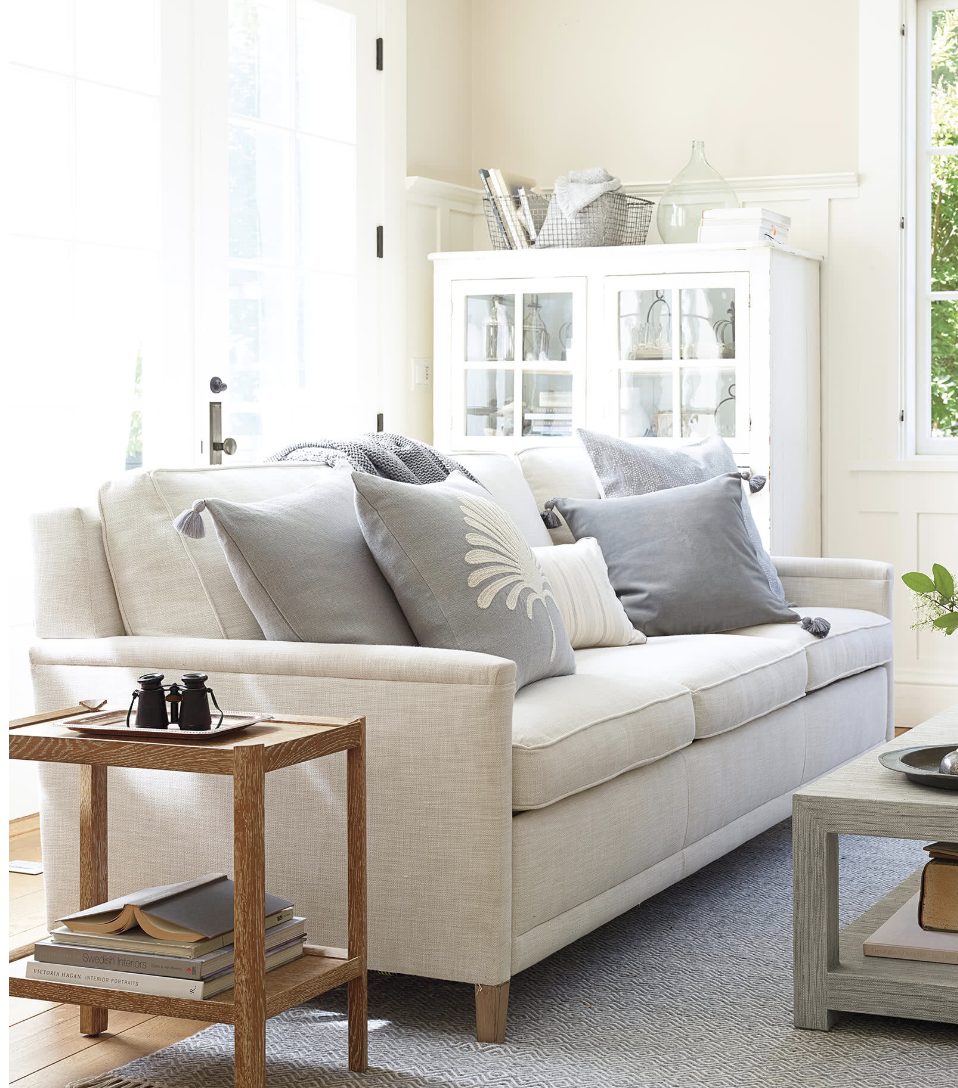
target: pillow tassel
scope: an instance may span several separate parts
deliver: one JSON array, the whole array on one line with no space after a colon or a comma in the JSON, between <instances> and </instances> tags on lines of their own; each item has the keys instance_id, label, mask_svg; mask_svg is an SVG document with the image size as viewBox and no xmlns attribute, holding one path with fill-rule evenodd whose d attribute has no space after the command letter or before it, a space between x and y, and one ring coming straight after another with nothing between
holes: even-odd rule
<instances>
[{"instance_id":1,"label":"pillow tassel","mask_svg":"<svg viewBox=\"0 0 958 1088\"><path fill-rule=\"evenodd\" d=\"M739 478L748 483L750 492L753 494L757 493L764 488L767 482L767 477L762 475L753 473L750 469L744 469L735 473Z\"/></svg>"},{"instance_id":2,"label":"pillow tassel","mask_svg":"<svg viewBox=\"0 0 958 1088\"><path fill-rule=\"evenodd\" d=\"M561 522L554 509L556 500L553 499L546 502L544 511L539 515L547 529L556 529L561 526Z\"/></svg>"},{"instance_id":3,"label":"pillow tassel","mask_svg":"<svg viewBox=\"0 0 958 1088\"><path fill-rule=\"evenodd\" d=\"M191 508L184 511L174 520L174 527L180 534L192 539L202 539L205 535L205 527L202 517L202 512L206 507L206 500L199 499L194 502Z\"/></svg>"},{"instance_id":4,"label":"pillow tassel","mask_svg":"<svg viewBox=\"0 0 958 1088\"><path fill-rule=\"evenodd\" d=\"M801 627L814 637L820 639L826 637L830 631L831 625L829 621L821 617L801 617Z\"/></svg>"}]
</instances>

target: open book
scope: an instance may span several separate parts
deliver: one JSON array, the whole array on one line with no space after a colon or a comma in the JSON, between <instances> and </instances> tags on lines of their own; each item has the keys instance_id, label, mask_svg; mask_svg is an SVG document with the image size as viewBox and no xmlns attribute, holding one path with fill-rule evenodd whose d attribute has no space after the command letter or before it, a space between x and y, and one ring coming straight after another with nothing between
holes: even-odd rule
<instances>
[{"instance_id":1,"label":"open book","mask_svg":"<svg viewBox=\"0 0 958 1088\"><path fill-rule=\"evenodd\" d=\"M177 941L196 941L216 937L233 929L233 907L234 885L224 874L213 873L177 884L144 889L62 918L61 923L72 932L102 935L121 933L136 927L158 940ZM283 919L273 916L291 914L292 903L267 893L265 907L267 926Z\"/></svg>"}]
</instances>

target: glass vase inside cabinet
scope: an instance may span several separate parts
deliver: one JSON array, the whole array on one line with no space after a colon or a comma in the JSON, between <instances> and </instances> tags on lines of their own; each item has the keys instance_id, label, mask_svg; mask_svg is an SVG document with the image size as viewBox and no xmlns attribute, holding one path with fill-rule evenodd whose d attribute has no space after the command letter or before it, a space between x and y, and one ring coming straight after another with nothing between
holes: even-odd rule
<instances>
[{"instance_id":1,"label":"glass vase inside cabinet","mask_svg":"<svg viewBox=\"0 0 958 1088\"><path fill-rule=\"evenodd\" d=\"M463 406L464 416L464 434L468 437L484 438L511 437L515 434L515 376L512 370L484 368L467 368L464 372Z\"/></svg>"},{"instance_id":2,"label":"glass vase inside cabinet","mask_svg":"<svg viewBox=\"0 0 958 1088\"><path fill-rule=\"evenodd\" d=\"M515 357L515 296L488 294L484 295L468 295L465 299L465 333L464 354L467 362L512 362Z\"/></svg>"},{"instance_id":3,"label":"glass vase inside cabinet","mask_svg":"<svg viewBox=\"0 0 958 1088\"><path fill-rule=\"evenodd\" d=\"M574 317L573 294L565 292L526 293L523 297L522 348L521 360L525 362L564 362L569 360L573 347Z\"/></svg>"}]
</instances>

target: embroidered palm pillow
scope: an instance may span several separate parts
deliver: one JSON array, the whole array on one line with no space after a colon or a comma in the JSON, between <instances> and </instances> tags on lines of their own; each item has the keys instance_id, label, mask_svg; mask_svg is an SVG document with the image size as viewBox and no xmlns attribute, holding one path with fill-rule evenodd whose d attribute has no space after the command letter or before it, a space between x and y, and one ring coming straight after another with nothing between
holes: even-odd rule
<instances>
[{"instance_id":1,"label":"embroidered palm pillow","mask_svg":"<svg viewBox=\"0 0 958 1088\"><path fill-rule=\"evenodd\" d=\"M362 532L375 560L392 589L416 637L422 645L481 652L512 659L517 665L517 689L545 677L575 672L573 652L548 581L525 539L506 512L490 499L487 491L456 473L444 483L425 486L412 485L354 472L356 512Z\"/></svg>"}]
</instances>

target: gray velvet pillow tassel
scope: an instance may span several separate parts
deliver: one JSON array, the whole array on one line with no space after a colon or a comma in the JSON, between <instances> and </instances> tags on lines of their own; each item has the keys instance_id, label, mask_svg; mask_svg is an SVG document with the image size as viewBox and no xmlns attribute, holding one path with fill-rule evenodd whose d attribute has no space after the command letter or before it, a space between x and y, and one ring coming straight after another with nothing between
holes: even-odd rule
<instances>
[{"instance_id":1,"label":"gray velvet pillow tassel","mask_svg":"<svg viewBox=\"0 0 958 1088\"><path fill-rule=\"evenodd\" d=\"M745 469L734 474L744 481L748 482L749 488L752 494L757 493L763 489L767 482L767 478L763 475L751 473L751 470Z\"/></svg>"},{"instance_id":2,"label":"gray velvet pillow tassel","mask_svg":"<svg viewBox=\"0 0 958 1088\"><path fill-rule=\"evenodd\" d=\"M815 638L823 638L828 635L831 626L830 622L823 618L801 617L801 627Z\"/></svg>"},{"instance_id":3,"label":"gray velvet pillow tassel","mask_svg":"<svg viewBox=\"0 0 958 1088\"><path fill-rule=\"evenodd\" d=\"M174 521L174 527L180 534L192 539L202 539L205 535L205 527L202 517L202 511L207 508L205 500L199 499L194 502L191 508L182 512Z\"/></svg>"},{"instance_id":4,"label":"gray velvet pillow tassel","mask_svg":"<svg viewBox=\"0 0 958 1088\"><path fill-rule=\"evenodd\" d=\"M558 515L554 511L556 500L553 499L546 502L544 511L539 514L546 528L551 529L557 529L562 525Z\"/></svg>"}]
</instances>

